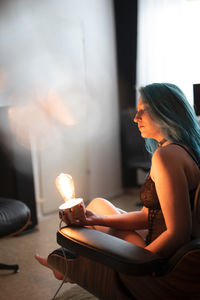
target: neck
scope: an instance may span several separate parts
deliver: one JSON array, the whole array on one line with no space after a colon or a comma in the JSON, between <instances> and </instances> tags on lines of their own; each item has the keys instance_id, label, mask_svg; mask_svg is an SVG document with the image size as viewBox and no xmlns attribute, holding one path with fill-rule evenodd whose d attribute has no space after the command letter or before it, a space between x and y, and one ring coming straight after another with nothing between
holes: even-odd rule
<instances>
[{"instance_id":1,"label":"neck","mask_svg":"<svg viewBox=\"0 0 200 300\"><path fill-rule=\"evenodd\" d=\"M158 147L160 147L167 141L164 137L162 140L158 142Z\"/></svg>"}]
</instances>

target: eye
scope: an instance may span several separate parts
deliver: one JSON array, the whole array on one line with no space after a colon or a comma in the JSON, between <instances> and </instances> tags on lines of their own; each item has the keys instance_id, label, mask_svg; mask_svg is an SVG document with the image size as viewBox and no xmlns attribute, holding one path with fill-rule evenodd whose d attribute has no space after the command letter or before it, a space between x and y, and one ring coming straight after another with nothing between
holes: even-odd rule
<instances>
[{"instance_id":1,"label":"eye","mask_svg":"<svg viewBox=\"0 0 200 300\"><path fill-rule=\"evenodd\" d=\"M138 109L136 113L141 115L142 114L145 112L145 109L140 109L139 111Z\"/></svg>"},{"instance_id":2,"label":"eye","mask_svg":"<svg viewBox=\"0 0 200 300\"><path fill-rule=\"evenodd\" d=\"M149 113L150 112L150 108L149 107L145 107L142 109L143 113L145 112Z\"/></svg>"}]
</instances>

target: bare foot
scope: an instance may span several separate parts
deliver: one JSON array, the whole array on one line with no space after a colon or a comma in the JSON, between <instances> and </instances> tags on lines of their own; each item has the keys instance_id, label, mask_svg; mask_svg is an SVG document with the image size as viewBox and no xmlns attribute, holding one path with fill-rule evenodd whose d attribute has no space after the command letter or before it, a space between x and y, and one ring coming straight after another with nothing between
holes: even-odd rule
<instances>
[{"instance_id":1,"label":"bare foot","mask_svg":"<svg viewBox=\"0 0 200 300\"><path fill-rule=\"evenodd\" d=\"M50 266L49 266L47 262L47 258L40 256L37 254L34 255L34 256L37 261L42 265L46 267L47 267L53 271L54 275L57 278L55 279L62 280L63 280L64 276L63 274L54 269ZM66 283L68 280L68 278L66 278Z\"/></svg>"}]
</instances>

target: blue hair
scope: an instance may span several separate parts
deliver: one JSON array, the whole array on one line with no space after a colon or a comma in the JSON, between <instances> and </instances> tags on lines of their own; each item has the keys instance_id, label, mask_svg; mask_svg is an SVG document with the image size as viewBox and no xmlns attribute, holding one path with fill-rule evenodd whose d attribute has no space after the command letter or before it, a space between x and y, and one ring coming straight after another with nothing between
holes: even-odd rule
<instances>
[{"instance_id":1,"label":"blue hair","mask_svg":"<svg viewBox=\"0 0 200 300\"><path fill-rule=\"evenodd\" d=\"M167 83L154 83L143 87L142 86L139 90L141 97L143 103L147 103L150 107L157 120L157 123L160 127L162 133L166 139L172 142L181 143L187 146L192 149L200 165L200 127L197 120L194 110L189 103L184 94L179 87L173 84ZM152 154L154 153L158 146L158 142L156 140L147 138L145 141L147 151Z\"/></svg>"}]
</instances>

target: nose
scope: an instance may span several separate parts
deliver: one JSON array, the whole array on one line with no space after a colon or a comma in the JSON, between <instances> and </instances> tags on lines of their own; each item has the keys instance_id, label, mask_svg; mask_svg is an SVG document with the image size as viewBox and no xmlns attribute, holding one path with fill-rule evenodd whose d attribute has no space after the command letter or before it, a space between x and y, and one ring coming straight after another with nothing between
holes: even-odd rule
<instances>
[{"instance_id":1,"label":"nose","mask_svg":"<svg viewBox=\"0 0 200 300\"><path fill-rule=\"evenodd\" d=\"M139 119L141 119L141 117L139 113L140 112L136 112L134 119L134 122L137 123L138 123Z\"/></svg>"}]
</instances>

